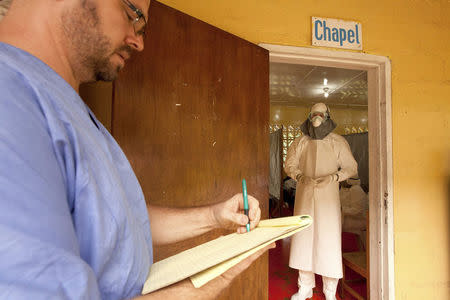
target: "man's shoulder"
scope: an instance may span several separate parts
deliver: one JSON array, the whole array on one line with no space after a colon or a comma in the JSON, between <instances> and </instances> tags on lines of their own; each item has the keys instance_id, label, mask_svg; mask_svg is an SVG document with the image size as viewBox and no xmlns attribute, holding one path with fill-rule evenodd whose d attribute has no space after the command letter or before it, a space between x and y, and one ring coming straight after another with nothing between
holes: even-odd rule
<instances>
[{"instance_id":1,"label":"man's shoulder","mask_svg":"<svg viewBox=\"0 0 450 300\"><path fill-rule=\"evenodd\" d=\"M2 88L8 85L16 86L17 85L24 85L38 87L51 87L64 85L63 82L68 85L57 73L41 60L32 54L24 50L5 43L0 42L0 78L2 82Z\"/></svg>"},{"instance_id":2,"label":"man's shoulder","mask_svg":"<svg viewBox=\"0 0 450 300\"><path fill-rule=\"evenodd\" d=\"M30 73L29 69L22 68L23 62L11 60L11 54L5 53L0 44L0 107L2 108L0 114L1 119L0 123L2 127L7 128L11 132L27 136L32 135L41 128L47 128L47 121L43 109L43 103L46 96L43 95L45 91L44 84L40 81L36 80L34 75ZM28 127L22 125L23 120L26 120Z\"/></svg>"},{"instance_id":3,"label":"man's shoulder","mask_svg":"<svg viewBox=\"0 0 450 300\"><path fill-rule=\"evenodd\" d=\"M326 138L327 138L335 142L340 143L347 143L346 139L342 136L338 134L331 132L333 133L328 134Z\"/></svg>"},{"instance_id":4,"label":"man's shoulder","mask_svg":"<svg viewBox=\"0 0 450 300\"><path fill-rule=\"evenodd\" d=\"M291 143L294 145L301 146L306 142L312 139L307 135L304 134L300 136L294 139L295 140Z\"/></svg>"},{"instance_id":5,"label":"man's shoulder","mask_svg":"<svg viewBox=\"0 0 450 300\"><path fill-rule=\"evenodd\" d=\"M0 58L0 104L4 109L11 108L14 106L24 108L26 104L30 110L33 107L37 108L39 106L37 102L39 98L37 94L37 90L31 79L18 68L14 67L10 63L6 63ZM30 106L29 104L33 103L36 105Z\"/></svg>"},{"instance_id":6,"label":"man's shoulder","mask_svg":"<svg viewBox=\"0 0 450 300\"><path fill-rule=\"evenodd\" d=\"M30 81L28 80L26 75L21 72L20 68L12 66L12 65L1 60L1 56L0 58L0 96L2 95L2 91L6 89L14 89L19 86L22 87L29 86Z\"/></svg>"},{"instance_id":7,"label":"man's shoulder","mask_svg":"<svg viewBox=\"0 0 450 300\"><path fill-rule=\"evenodd\" d=\"M302 142L307 141L311 139L311 137L305 134L302 134L302 135L296 138L296 140L299 140L297 141Z\"/></svg>"},{"instance_id":8,"label":"man's shoulder","mask_svg":"<svg viewBox=\"0 0 450 300\"><path fill-rule=\"evenodd\" d=\"M35 105L29 105L26 110L34 109L45 110L46 114L50 112L55 113L70 113L81 109L85 113L86 109L83 102L75 90L60 76L51 68L40 59L25 51L8 44L0 43L0 102L7 103L22 101L25 104L16 104L23 105L32 103Z\"/></svg>"},{"instance_id":9,"label":"man's shoulder","mask_svg":"<svg viewBox=\"0 0 450 300\"><path fill-rule=\"evenodd\" d=\"M33 82L36 82L30 77L32 77L29 71L30 67L23 66L27 62L22 61L21 57L16 55L17 50L4 44L0 43L0 97L4 96L10 92L16 94L20 91L24 92L25 91L32 92L33 89L31 87Z\"/></svg>"}]
</instances>

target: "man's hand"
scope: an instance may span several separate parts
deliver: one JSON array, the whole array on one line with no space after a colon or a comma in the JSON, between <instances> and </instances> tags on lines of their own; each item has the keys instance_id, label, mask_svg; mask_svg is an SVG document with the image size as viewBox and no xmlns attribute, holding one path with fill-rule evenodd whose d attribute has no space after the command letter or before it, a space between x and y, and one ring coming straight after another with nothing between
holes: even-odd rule
<instances>
[{"instance_id":1,"label":"man's hand","mask_svg":"<svg viewBox=\"0 0 450 300\"><path fill-rule=\"evenodd\" d=\"M229 199L223 202L218 203L211 206L211 214L213 219L216 224L216 227L228 229L237 229L238 233L246 233L246 224L248 223L248 219L244 212L243 195L240 193L235 195ZM248 196L249 209L250 229L255 228L258 224L260 220L261 215L261 211L259 207L259 201L255 198L249 195Z\"/></svg>"},{"instance_id":2,"label":"man's hand","mask_svg":"<svg viewBox=\"0 0 450 300\"><path fill-rule=\"evenodd\" d=\"M237 194L227 200L219 203L200 207L186 208L170 208L151 205L147 205L152 233L152 237L154 245L161 245L173 243L200 235L209 231L215 228L236 229L238 233L242 233L246 232L246 225L250 218L250 229L255 228L260 221L261 213L258 200L248 194L249 210L249 219L244 213L243 198L242 194Z\"/></svg>"}]
</instances>

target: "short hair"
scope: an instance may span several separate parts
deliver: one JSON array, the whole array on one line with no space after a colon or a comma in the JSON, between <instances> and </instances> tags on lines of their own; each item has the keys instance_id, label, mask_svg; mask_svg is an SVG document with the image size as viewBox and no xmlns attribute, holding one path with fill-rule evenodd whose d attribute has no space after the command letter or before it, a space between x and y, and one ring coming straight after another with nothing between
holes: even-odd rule
<instances>
[{"instance_id":1,"label":"short hair","mask_svg":"<svg viewBox=\"0 0 450 300\"><path fill-rule=\"evenodd\" d=\"M6 14L7 13L12 2L12 0L0 0L0 22L2 19Z\"/></svg>"}]
</instances>

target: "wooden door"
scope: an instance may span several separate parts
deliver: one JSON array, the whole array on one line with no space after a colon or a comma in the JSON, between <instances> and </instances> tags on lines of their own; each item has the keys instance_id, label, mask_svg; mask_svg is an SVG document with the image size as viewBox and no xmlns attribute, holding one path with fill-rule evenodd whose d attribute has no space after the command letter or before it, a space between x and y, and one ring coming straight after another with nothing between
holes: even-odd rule
<instances>
[{"instance_id":1,"label":"wooden door","mask_svg":"<svg viewBox=\"0 0 450 300\"><path fill-rule=\"evenodd\" d=\"M157 2L151 1L148 31L144 51L134 56L120 75L113 87L112 132L129 159L141 184L148 203L179 207L198 206L217 202L241 191L241 179L246 178L249 192L260 200L263 218L268 218L268 176L269 154L268 146L269 92L269 70L268 51L256 45ZM232 287L221 299L268 299L268 258L266 254L236 280ZM200 237L173 245L155 248L155 259L159 260L225 233L221 231L215 231Z\"/></svg>"}]
</instances>

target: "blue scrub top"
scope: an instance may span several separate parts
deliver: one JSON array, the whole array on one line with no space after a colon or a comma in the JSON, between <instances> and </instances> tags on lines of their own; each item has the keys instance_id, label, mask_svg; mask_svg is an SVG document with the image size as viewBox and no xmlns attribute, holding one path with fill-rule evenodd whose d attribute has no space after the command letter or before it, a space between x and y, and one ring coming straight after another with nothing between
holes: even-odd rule
<instances>
[{"instance_id":1,"label":"blue scrub top","mask_svg":"<svg viewBox=\"0 0 450 300\"><path fill-rule=\"evenodd\" d=\"M152 262L152 245L149 221L144 197L139 183L126 157L114 139L90 111L79 96L66 81L39 59L24 51L0 42L0 299L123 299L133 297L140 293Z\"/></svg>"}]
</instances>

